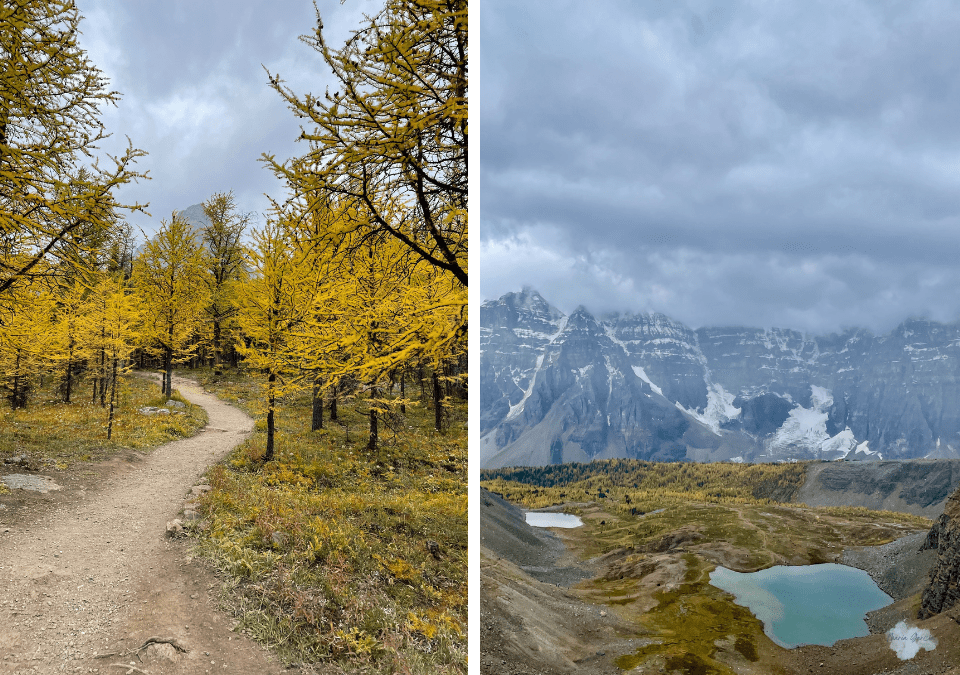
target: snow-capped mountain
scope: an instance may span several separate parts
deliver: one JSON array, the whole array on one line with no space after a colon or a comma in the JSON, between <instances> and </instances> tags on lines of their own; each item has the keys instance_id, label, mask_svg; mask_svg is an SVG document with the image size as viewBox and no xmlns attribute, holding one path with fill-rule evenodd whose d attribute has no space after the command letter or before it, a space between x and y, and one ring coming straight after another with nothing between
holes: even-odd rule
<instances>
[{"instance_id":1,"label":"snow-capped mountain","mask_svg":"<svg viewBox=\"0 0 960 675\"><path fill-rule=\"evenodd\" d=\"M884 337L856 329L826 336L808 336L792 330L743 328L690 328L661 314L612 314L595 317L581 307L567 317L531 289L484 303L480 315L481 448L476 449L481 466L536 465L611 457L707 461L774 461L798 459L960 457L960 324L941 324L924 320L909 320Z\"/></svg>"}]
</instances>

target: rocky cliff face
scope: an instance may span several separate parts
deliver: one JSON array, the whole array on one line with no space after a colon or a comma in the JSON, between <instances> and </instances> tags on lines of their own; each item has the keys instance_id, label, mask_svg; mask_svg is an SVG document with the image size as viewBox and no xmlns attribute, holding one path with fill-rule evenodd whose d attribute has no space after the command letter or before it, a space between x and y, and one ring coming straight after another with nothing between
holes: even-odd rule
<instances>
[{"instance_id":1,"label":"rocky cliff face","mask_svg":"<svg viewBox=\"0 0 960 675\"><path fill-rule=\"evenodd\" d=\"M910 319L888 335L878 337L858 328L827 336L811 336L785 329L711 328L692 329L661 314L612 314L595 317L582 307L567 317L531 289L483 304L480 317L481 465L541 464L609 457L664 459L770 461L798 459L960 457L960 324L947 325Z\"/></svg>"},{"instance_id":2,"label":"rocky cliff face","mask_svg":"<svg viewBox=\"0 0 960 675\"><path fill-rule=\"evenodd\" d=\"M924 619L952 608L960 602L960 488L948 498L944 511L932 528L921 550L933 549L937 551L937 563L931 574L931 583L922 595L918 618Z\"/></svg>"}]
</instances>

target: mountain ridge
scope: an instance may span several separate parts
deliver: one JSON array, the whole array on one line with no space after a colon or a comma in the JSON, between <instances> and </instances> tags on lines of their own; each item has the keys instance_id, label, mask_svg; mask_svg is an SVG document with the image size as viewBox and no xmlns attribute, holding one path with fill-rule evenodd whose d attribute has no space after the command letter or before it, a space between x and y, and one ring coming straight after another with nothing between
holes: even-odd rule
<instances>
[{"instance_id":1,"label":"mountain ridge","mask_svg":"<svg viewBox=\"0 0 960 675\"><path fill-rule=\"evenodd\" d=\"M596 317L582 306L566 316L532 288L483 303L480 313L481 386L481 443L478 450L481 466L534 465L612 457L664 460L725 461L785 461L802 459L960 457L960 325L910 318L881 337L858 327L820 337L782 328L702 327L695 330L661 313L607 312Z\"/></svg>"}]
</instances>

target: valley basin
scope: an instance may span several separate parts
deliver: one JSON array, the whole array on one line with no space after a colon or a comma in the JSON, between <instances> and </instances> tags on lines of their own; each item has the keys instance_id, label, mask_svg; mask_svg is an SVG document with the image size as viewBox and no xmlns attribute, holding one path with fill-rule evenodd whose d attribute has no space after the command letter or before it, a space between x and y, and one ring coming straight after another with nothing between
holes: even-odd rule
<instances>
[{"instance_id":1,"label":"valley basin","mask_svg":"<svg viewBox=\"0 0 960 675\"><path fill-rule=\"evenodd\" d=\"M869 635L865 618L867 613L891 604L894 600L881 590L865 571L840 564L829 563L803 566L777 566L751 573L739 573L719 566L709 575L711 584L735 596L736 604L746 607L763 623L765 634L778 645L787 649L809 644L829 646L840 640Z\"/></svg>"}]
</instances>

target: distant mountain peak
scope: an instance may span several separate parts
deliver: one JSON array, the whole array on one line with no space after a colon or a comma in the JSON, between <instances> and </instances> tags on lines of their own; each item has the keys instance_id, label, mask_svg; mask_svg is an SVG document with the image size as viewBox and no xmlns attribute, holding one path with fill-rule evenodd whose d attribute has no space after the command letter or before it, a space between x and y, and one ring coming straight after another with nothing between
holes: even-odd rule
<instances>
[{"instance_id":1,"label":"distant mountain peak","mask_svg":"<svg viewBox=\"0 0 960 675\"><path fill-rule=\"evenodd\" d=\"M179 216L191 225L195 232L200 232L211 224L209 219L204 212L202 204L195 204L177 213Z\"/></svg>"}]
</instances>

